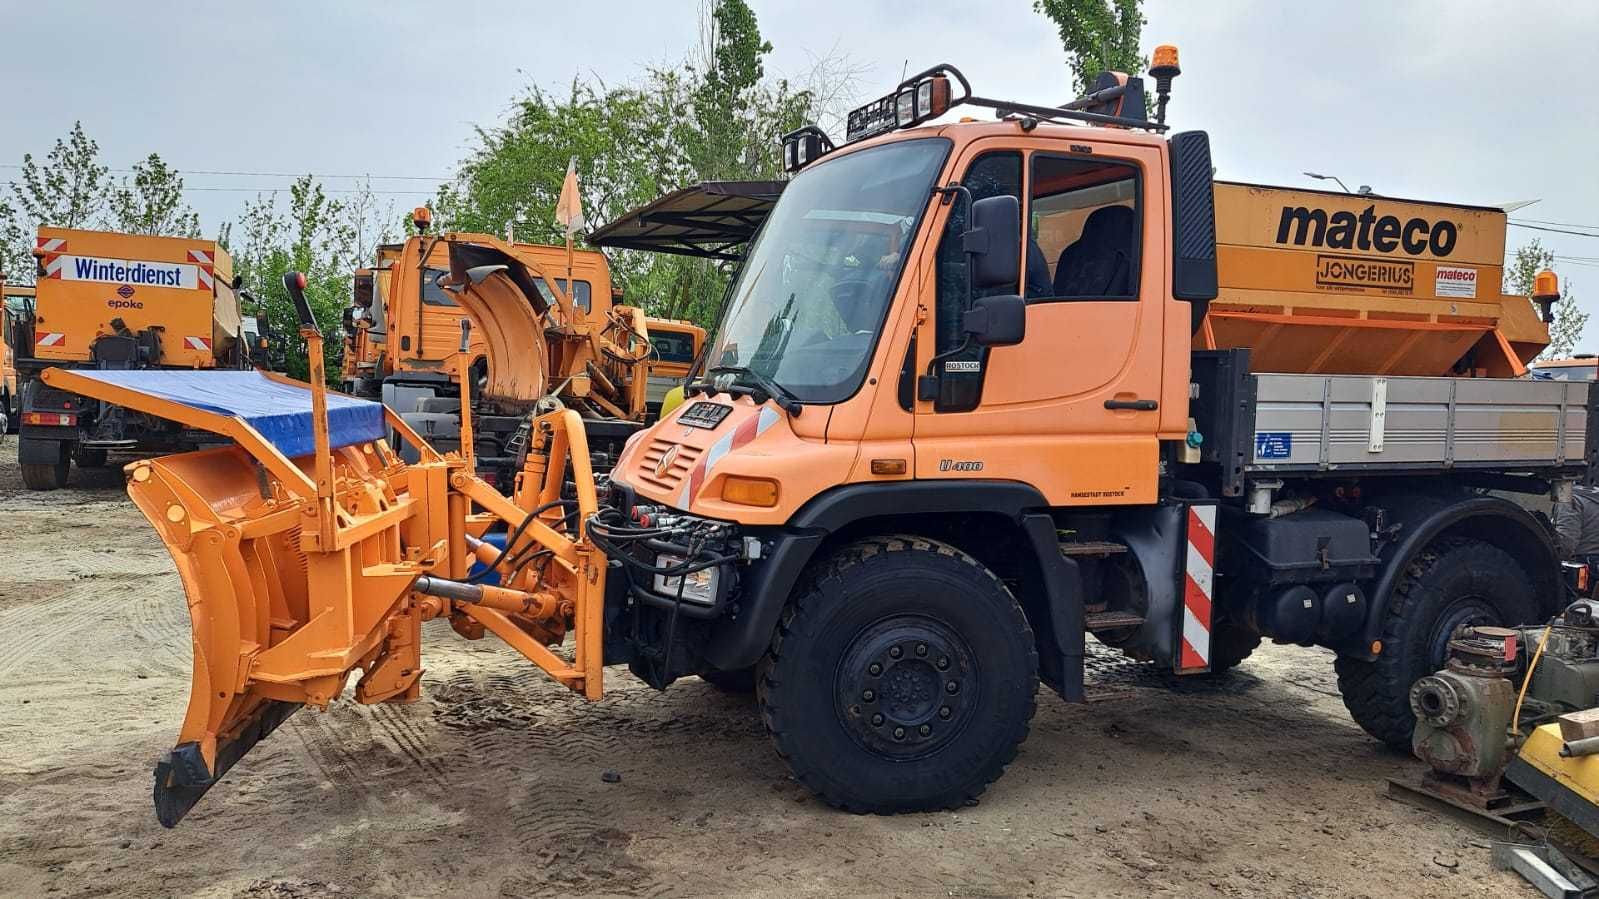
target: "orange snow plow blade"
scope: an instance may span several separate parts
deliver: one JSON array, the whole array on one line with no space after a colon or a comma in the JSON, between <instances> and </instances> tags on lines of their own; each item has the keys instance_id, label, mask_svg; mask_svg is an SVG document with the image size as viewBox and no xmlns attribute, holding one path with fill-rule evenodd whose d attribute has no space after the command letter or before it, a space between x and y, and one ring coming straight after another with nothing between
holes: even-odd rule
<instances>
[{"instance_id":1,"label":"orange snow plow blade","mask_svg":"<svg viewBox=\"0 0 1599 899\"><path fill-rule=\"evenodd\" d=\"M473 476L470 460L438 454L385 408L260 372L78 371L51 369L43 375L49 385L230 438L235 444L136 462L126 467L129 495L167 544L186 593L192 627L193 675L189 703L176 745L156 765L154 795L158 819L170 828L254 745L305 704L326 708L358 673L353 698L362 703L414 701L420 695L422 621L447 616L458 633L472 639L490 631L590 701L602 695L600 632L606 558L588 543L584 524L597 505L584 434L576 412L560 411L535 419L518 497L510 500ZM384 440L385 427L422 452L419 462L407 465ZM572 663L550 650L571 631L576 645ZM479 538L496 528L506 533L504 551ZM319 347L311 349L313 384L321 379ZM481 560L482 574L468 573Z\"/></svg>"}]
</instances>

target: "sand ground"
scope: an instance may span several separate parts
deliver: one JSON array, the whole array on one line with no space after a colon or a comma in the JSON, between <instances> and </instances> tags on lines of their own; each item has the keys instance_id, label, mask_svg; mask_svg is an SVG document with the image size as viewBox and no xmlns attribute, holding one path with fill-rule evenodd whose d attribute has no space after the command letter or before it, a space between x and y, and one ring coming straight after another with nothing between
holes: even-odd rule
<instances>
[{"instance_id":1,"label":"sand ground","mask_svg":"<svg viewBox=\"0 0 1599 899\"><path fill-rule=\"evenodd\" d=\"M1513 875L1490 870L1485 837L1455 822L1379 797L1385 777L1417 773L1417 762L1382 749L1351 723L1337 696L1327 653L1270 646L1220 682L1174 684L1110 653L1096 654L1090 677L1094 702L1070 707L1046 690L1020 757L978 804L957 812L889 817L850 816L824 807L793 781L771 748L748 698L728 696L693 678L660 695L615 668L605 701L588 706L492 640L466 642L438 623L428 625L424 700L411 706L337 704L325 714L303 709L253 752L173 831L159 827L150 806L151 763L171 744L188 695L188 620L181 588L165 551L122 492L120 472L74 473L71 489L43 495L22 491L10 443L0 450L0 893L9 896L704 896L708 895L1342 897L1537 895Z\"/></svg>"}]
</instances>

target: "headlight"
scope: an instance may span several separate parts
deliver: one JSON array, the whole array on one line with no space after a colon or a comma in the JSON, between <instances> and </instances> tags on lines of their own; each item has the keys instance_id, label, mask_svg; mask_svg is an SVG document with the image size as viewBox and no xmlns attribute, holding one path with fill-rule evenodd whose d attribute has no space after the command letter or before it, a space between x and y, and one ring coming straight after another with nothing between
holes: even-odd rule
<instances>
[{"instance_id":1,"label":"headlight","mask_svg":"<svg viewBox=\"0 0 1599 899\"><path fill-rule=\"evenodd\" d=\"M672 576L657 574L653 575L653 589L658 595L676 598L681 585L683 601L703 605L715 605L719 583L719 566L713 566L681 576ZM658 568L669 568L684 563L682 558L666 554L658 554L655 563Z\"/></svg>"}]
</instances>

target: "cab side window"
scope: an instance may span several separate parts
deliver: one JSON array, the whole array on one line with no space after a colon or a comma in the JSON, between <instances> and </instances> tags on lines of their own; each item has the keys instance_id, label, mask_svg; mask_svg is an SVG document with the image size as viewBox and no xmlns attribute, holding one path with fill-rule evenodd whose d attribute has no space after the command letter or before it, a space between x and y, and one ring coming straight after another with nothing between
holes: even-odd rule
<instances>
[{"instance_id":1,"label":"cab side window","mask_svg":"<svg viewBox=\"0 0 1599 899\"><path fill-rule=\"evenodd\" d=\"M1139 279L1141 221L1140 184L1136 166L1088 158L1035 154L1032 160L1032 171L1025 295L1030 302L1136 299Z\"/></svg>"},{"instance_id":2,"label":"cab side window","mask_svg":"<svg viewBox=\"0 0 1599 899\"><path fill-rule=\"evenodd\" d=\"M962 317L968 305L968 264L962 241L970 213L964 198L955 197L937 253L935 321L936 353L950 352L962 344ZM975 408L980 399L986 348L973 345L941 362L941 394L935 405L935 411L962 411ZM979 156L970 165L961 183L971 192L973 202L990 197L1008 195L1022 199L1022 158L1019 152L996 152ZM1017 284L1011 284L978 291L978 295L1016 294Z\"/></svg>"}]
</instances>

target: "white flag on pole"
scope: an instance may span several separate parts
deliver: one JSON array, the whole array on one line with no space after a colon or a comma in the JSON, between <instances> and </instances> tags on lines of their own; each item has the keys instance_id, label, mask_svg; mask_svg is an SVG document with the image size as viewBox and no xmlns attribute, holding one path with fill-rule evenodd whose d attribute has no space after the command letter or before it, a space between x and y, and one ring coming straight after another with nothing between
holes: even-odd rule
<instances>
[{"instance_id":1,"label":"white flag on pole","mask_svg":"<svg viewBox=\"0 0 1599 899\"><path fill-rule=\"evenodd\" d=\"M563 226L568 238L586 226L580 199L576 169L576 157L572 156L570 160L556 209L555 216L556 223Z\"/></svg>"}]
</instances>

